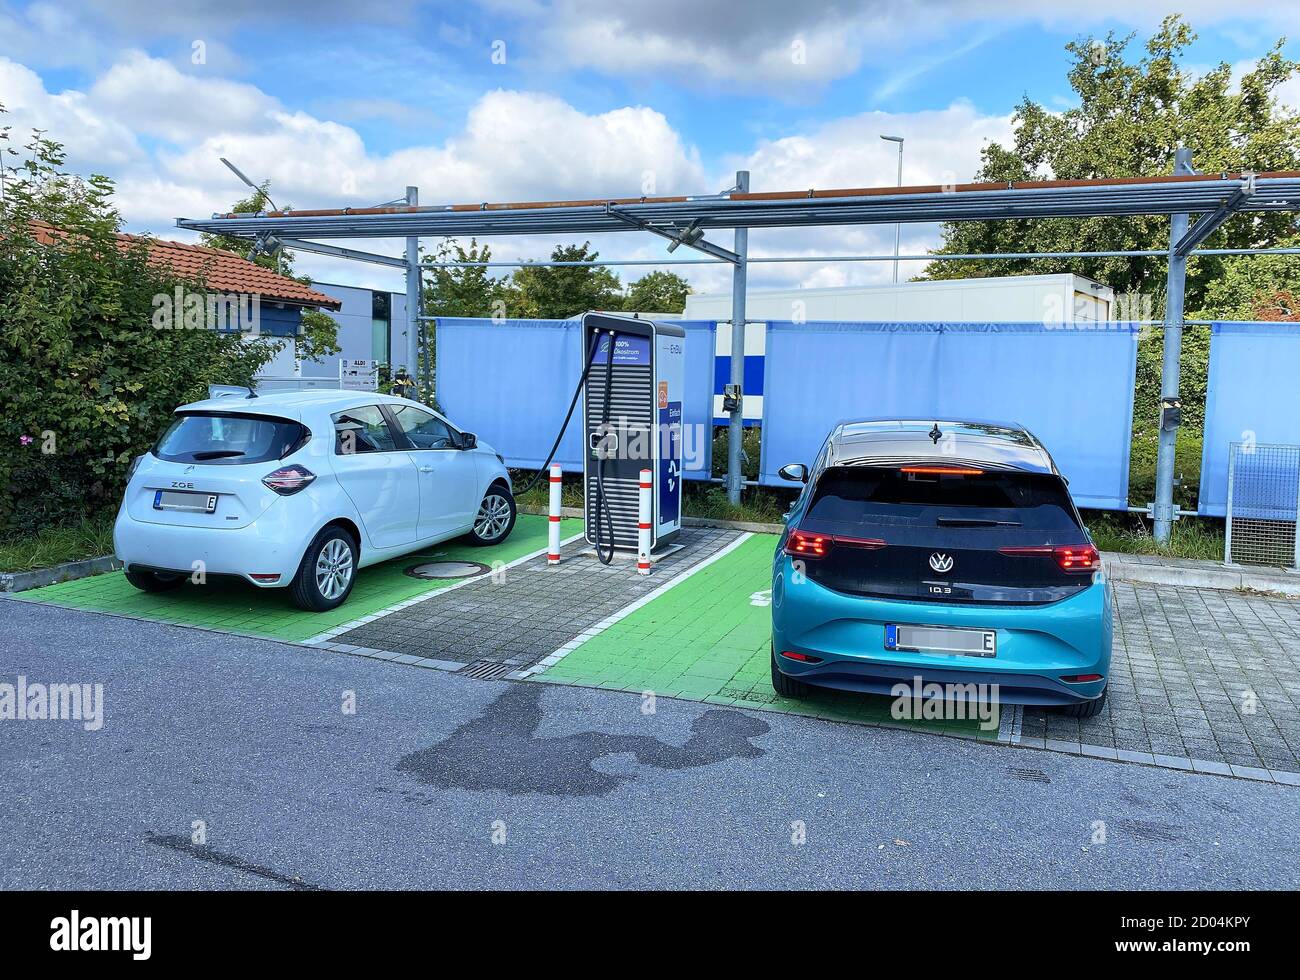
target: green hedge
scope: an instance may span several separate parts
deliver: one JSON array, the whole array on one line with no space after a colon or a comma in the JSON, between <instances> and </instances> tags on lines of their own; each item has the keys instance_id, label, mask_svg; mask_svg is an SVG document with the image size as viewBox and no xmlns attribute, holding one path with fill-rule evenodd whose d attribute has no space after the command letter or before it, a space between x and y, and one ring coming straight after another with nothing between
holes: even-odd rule
<instances>
[{"instance_id":1,"label":"green hedge","mask_svg":"<svg viewBox=\"0 0 1300 980\"><path fill-rule=\"evenodd\" d=\"M257 370L275 354L276 341L252 340L207 329L158 328L154 325L155 297L171 296L177 284L201 292L202 282L182 282L168 271L150 267L143 242L127 248L116 235L121 220L109 203L112 183L98 177L85 180L61 173L58 146L37 140L31 162L5 171L5 196L0 201L0 448L0 530L25 534L76 523L117 507L130 461L151 445L177 405L205 396L208 383L250 384Z\"/></svg>"}]
</instances>

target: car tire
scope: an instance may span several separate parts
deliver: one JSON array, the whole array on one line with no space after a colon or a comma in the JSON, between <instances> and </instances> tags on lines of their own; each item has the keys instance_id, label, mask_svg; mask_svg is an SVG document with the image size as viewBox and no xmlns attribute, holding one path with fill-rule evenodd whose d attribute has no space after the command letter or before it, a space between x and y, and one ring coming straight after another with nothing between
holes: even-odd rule
<instances>
[{"instance_id":1,"label":"car tire","mask_svg":"<svg viewBox=\"0 0 1300 980\"><path fill-rule=\"evenodd\" d=\"M174 575L163 575L150 571L127 568L124 572L125 577L130 584L141 591L152 593L167 591L179 587L184 580L184 576L178 574Z\"/></svg>"},{"instance_id":2,"label":"car tire","mask_svg":"<svg viewBox=\"0 0 1300 980\"><path fill-rule=\"evenodd\" d=\"M1090 718L1095 717L1101 713L1104 707L1108 691L1104 689L1102 695L1094 699L1075 703L1063 707L1060 712L1067 717L1078 718Z\"/></svg>"},{"instance_id":3,"label":"car tire","mask_svg":"<svg viewBox=\"0 0 1300 980\"><path fill-rule=\"evenodd\" d=\"M320 530L306 550L290 586L290 594L295 606L308 611L323 612L338 607L348 598L355 581L357 567L358 545L350 534L341 526L333 525Z\"/></svg>"},{"instance_id":4,"label":"car tire","mask_svg":"<svg viewBox=\"0 0 1300 980\"><path fill-rule=\"evenodd\" d=\"M806 698L811 692L810 686L802 682L783 674L778 667L775 653L773 648L771 655L771 677L772 685L776 693L781 696L796 699Z\"/></svg>"},{"instance_id":5,"label":"car tire","mask_svg":"<svg viewBox=\"0 0 1300 980\"><path fill-rule=\"evenodd\" d=\"M499 544L509 536L516 522L517 514L516 503L510 491L498 484L494 484L487 491L476 516L473 527L466 539L475 546L489 546Z\"/></svg>"}]
</instances>

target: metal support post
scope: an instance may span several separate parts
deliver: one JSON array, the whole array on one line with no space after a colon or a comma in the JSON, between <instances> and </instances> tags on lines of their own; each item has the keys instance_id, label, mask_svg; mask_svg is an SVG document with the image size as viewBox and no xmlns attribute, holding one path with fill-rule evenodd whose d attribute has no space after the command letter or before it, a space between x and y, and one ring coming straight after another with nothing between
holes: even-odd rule
<instances>
[{"instance_id":1,"label":"metal support post","mask_svg":"<svg viewBox=\"0 0 1300 980\"><path fill-rule=\"evenodd\" d=\"M421 277L418 236L405 238L406 290L406 342L404 354L404 363L412 382L418 384L419 374L418 357L419 353ZM418 187L408 186L406 190L406 203L413 206L418 205Z\"/></svg>"},{"instance_id":2,"label":"metal support post","mask_svg":"<svg viewBox=\"0 0 1300 980\"><path fill-rule=\"evenodd\" d=\"M1155 498L1153 508L1155 540L1162 543L1169 541L1174 515L1173 490L1177 431L1181 420L1180 381L1180 362L1184 309L1184 297L1187 256L1177 248L1188 232L1189 216L1185 212L1171 215L1170 247L1168 261L1165 322L1164 327L1160 417ZM1178 148L1175 157L1175 174L1193 174L1190 149Z\"/></svg>"},{"instance_id":3,"label":"metal support post","mask_svg":"<svg viewBox=\"0 0 1300 980\"><path fill-rule=\"evenodd\" d=\"M732 401L729 420L727 485L728 501L733 504L739 504L743 480L742 455L744 419L743 412L743 395L746 319L747 253L748 228L738 227L734 233L734 251L738 259L733 268L733 291L731 325L731 356L729 393ZM737 171L736 187L739 192L749 192L749 171Z\"/></svg>"}]
</instances>

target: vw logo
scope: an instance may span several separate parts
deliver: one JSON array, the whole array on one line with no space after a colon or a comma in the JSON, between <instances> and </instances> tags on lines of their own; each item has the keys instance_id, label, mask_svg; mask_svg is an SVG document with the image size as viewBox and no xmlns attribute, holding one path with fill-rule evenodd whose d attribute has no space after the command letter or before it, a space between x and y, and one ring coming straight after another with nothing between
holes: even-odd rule
<instances>
[{"instance_id":1,"label":"vw logo","mask_svg":"<svg viewBox=\"0 0 1300 980\"><path fill-rule=\"evenodd\" d=\"M929 559L929 565L935 572L944 573L951 571L954 563L952 557L945 554L936 552L931 555Z\"/></svg>"}]
</instances>

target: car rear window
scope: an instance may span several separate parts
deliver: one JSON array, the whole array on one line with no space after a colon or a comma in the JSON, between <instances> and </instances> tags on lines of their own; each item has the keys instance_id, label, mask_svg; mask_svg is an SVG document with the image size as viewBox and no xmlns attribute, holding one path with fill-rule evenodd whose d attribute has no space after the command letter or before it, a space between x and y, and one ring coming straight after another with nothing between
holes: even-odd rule
<instances>
[{"instance_id":1,"label":"car rear window","mask_svg":"<svg viewBox=\"0 0 1300 980\"><path fill-rule=\"evenodd\" d=\"M219 465L255 463L281 459L300 448L311 435L300 422L266 416L231 413L187 413L176 416L153 449L154 455L160 459L175 462Z\"/></svg>"},{"instance_id":2,"label":"car rear window","mask_svg":"<svg viewBox=\"0 0 1300 980\"><path fill-rule=\"evenodd\" d=\"M1003 525L1039 530L1068 530L1078 528L1076 513L1062 479L1056 475L1005 471L969 473L910 473L899 467L846 466L828 468L818 480L807 518L819 522L859 524L874 523L953 527Z\"/></svg>"}]
</instances>

